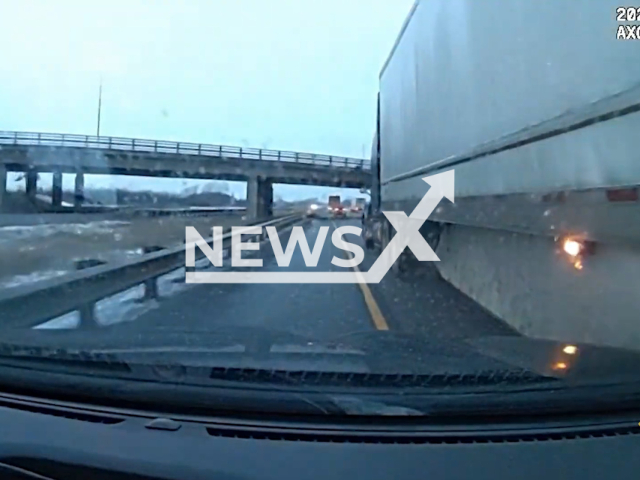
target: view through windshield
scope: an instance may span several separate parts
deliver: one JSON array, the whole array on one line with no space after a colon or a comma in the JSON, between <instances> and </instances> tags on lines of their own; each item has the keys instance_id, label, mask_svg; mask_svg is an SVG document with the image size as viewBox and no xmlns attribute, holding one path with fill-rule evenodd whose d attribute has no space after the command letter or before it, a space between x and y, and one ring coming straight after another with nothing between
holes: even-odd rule
<instances>
[{"instance_id":1,"label":"view through windshield","mask_svg":"<svg viewBox=\"0 0 640 480\"><path fill-rule=\"evenodd\" d=\"M420 414L439 408L467 411L510 405L532 410L549 408L588 409L604 399L623 402L640 393L639 196L637 133L640 116L640 9L602 0L537 2L532 0L256 1L88 2L27 0L7 3L11 19L0 30L4 61L0 63L0 246L0 371L18 362L92 381L89 367L108 364L102 375L119 375L132 382L196 384L204 388L262 388L272 393L331 392L328 403L302 401L319 413ZM430 394L472 394L461 403L434 404ZM135 365L163 367L163 374L134 369ZM383 392L385 401L364 402ZM263 397L250 408L266 408Z\"/></svg>"}]
</instances>

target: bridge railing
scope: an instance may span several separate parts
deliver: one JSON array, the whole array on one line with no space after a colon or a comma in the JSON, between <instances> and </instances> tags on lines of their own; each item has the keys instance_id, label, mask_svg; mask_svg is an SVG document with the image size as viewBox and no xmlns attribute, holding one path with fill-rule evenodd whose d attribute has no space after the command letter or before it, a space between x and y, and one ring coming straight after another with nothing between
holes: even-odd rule
<instances>
[{"instance_id":1,"label":"bridge railing","mask_svg":"<svg viewBox=\"0 0 640 480\"><path fill-rule=\"evenodd\" d=\"M370 166L370 160L354 158L276 150L181 142L114 137L68 134L22 132L0 131L0 144L53 146L58 147L74 147L113 150L205 156L224 158L239 158L257 160L299 163L369 170Z\"/></svg>"}]
</instances>

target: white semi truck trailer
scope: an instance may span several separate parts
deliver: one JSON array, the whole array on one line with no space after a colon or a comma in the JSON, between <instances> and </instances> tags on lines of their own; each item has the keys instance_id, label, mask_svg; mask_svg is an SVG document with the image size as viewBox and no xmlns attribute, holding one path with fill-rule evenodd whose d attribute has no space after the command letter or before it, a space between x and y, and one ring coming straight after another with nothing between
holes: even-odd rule
<instances>
[{"instance_id":1,"label":"white semi truck trailer","mask_svg":"<svg viewBox=\"0 0 640 480\"><path fill-rule=\"evenodd\" d=\"M378 116L372 151L373 188L365 232L369 248L383 248L395 233L381 211L403 211L410 214L429 187L421 178L451 170L455 171L455 204L444 199L421 230L441 260L435 264L441 277L526 335L552 339L592 342L640 349L640 42L631 35L639 15L621 15L618 0L417 0L381 72L379 81ZM407 259L407 250L393 270L425 267Z\"/></svg>"}]
</instances>

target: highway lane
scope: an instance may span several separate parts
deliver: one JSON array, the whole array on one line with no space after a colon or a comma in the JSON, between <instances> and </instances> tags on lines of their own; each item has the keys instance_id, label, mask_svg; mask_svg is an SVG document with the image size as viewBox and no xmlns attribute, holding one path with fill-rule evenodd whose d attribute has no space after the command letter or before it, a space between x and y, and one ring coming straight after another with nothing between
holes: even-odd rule
<instances>
[{"instance_id":1,"label":"highway lane","mask_svg":"<svg viewBox=\"0 0 640 480\"><path fill-rule=\"evenodd\" d=\"M371 353L365 362L369 371L384 371L392 355L397 369L397 357L401 354L384 340L394 338L417 340L426 350L417 353L410 344L402 353L406 358L402 371L408 371L412 368L437 365L442 369L454 370L461 365L466 369L471 363L475 367L498 368L498 363L490 361L465 347L463 340L483 336L510 336L516 334L510 327L490 314L436 275L432 265L426 265L410 275L395 278L391 272L378 285L342 284L276 284L194 285L183 293L160 300L158 307L146 312L132 322L114 325L95 332L77 335L91 335L91 345L116 346L123 349L162 344L186 345L192 348L204 348L216 341L216 334L240 335L245 341L254 342L263 338L270 343L327 343L365 348ZM320 226L331 227L315 271L345 271L331 263L333 256L344 258L345 252L335 247L330 241L332 230L340 225L359 225L357 220L332 221L316 219L305 225L305 232L310 242L314 242ZM297 248L288 267L278 267L269 243L262 245L263 269L301 271L306 269L301 252ZM360 267L364 272L375 261L376 253L366 252L365 260ZM347 234L346 239L353 243L362 243L359 237ZM288 235L282 235L283 246L288 240ZM300 368L293 362L290 368Z\"/></svg>"},{"instance_id":2,"label":"highway lane","mask_svg":"<svg viewBox=\"0 0 640 480\"><path fill-rule=\"evenodd\" d=\"M258 327L316 338L327 338L372 329L373 325L359 286L355 283L343 285L323 284L278 284L194 285L192 289L178 296L163 300L161 308L148 313L130 325L124 325L123 328L159 332L166 330L185 329L191 331L208 331L220 327ZM297 248L288 267L277 267L269 242L264 243L261 249L264 262L263 268L268 271L344 271L330 262L334 255L344 259L344 253L329 242L334 226L328 221L314 221L304 229L310 243L314 243L320 227L324 225L330 228L316 268L306 268L301 251ZM282 242L284 249L289 235L283 235Z\"/></svg>"}]
</instances>

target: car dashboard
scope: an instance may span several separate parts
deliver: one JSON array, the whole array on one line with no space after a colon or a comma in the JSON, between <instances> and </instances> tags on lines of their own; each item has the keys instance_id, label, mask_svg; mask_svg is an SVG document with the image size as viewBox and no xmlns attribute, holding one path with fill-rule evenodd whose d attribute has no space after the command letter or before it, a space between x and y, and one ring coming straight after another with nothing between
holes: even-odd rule
<instances>
[{"instance_id":1,"label":"car dashboard","mask_svg":"<svg viewBox=\"0 0 640 480\"><path fill-rule=\"evenodd\" d=\"M420 419L347 419L340 421L326 419L252 418L228 415L208 418L158 414L150 411L108 408L48 401L4 394L0 399L0 478L23 479L39 478L62 479L116 478L155 479L290 479L300 480L365 478L369 480L384 479L492 479L508 478L531 479L572 479L637 478L640 470L640 428L633 417L546 423L525 422L506 425L488 422L477 424L431 422Z\"/></svg>"}]
</instances>

